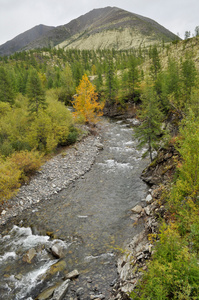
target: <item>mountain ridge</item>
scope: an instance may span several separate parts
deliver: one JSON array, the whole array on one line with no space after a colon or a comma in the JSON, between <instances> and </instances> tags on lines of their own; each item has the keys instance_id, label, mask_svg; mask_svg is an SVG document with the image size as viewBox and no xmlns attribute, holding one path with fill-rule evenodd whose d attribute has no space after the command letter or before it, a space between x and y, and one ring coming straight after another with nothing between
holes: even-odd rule
<instances>
[{"instance_id":1,"label":"mountain ridge","mask_svg":"<svg viewBox=\"0 0 199 300\"><path fill-rule=\"evenodd\" d=\"M137 48L141 45L148 45L161 42L163 39L166 43L180 38L153 20L149 18L115 7L109 7L95 9L77 18L70 21L69 23L55 27L53 26L38 25L0 46L0 55L10 55L17 51L28 50L47 47L54 47L83 49L113 48L123 50L133 48Z\"/></svg>"},{"instance_id":2,"label":"mountain ridge","mask_svg":"<svg viewBox=\"0 0 199 300\"><path fill-rule=\"evenodd\" d=\"M34 40L35 40L44 35L50 30L54 29L56 27L52 26L48 26L41 24L39 25L37 25L30 29L18 35L14 38L1 45L0 46L0 56L3 55L8 55L12 54L17 51L18 51Z\"/></svg>"}]
</instances>

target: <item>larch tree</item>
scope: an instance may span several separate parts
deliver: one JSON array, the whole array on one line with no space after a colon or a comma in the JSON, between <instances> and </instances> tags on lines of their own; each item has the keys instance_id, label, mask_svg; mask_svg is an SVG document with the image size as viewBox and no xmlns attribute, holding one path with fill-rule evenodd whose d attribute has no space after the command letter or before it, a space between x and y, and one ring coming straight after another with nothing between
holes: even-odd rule
<instances>
[{"instance_id":1,"label":"larch tree","mask_svg":"<svg viewBox=\"0 0 199 300\"><path fill-rule=\"evenodd\" d=\"M39 109L44 109L48 106L47 105L44 92L41 81L37 72L35 69L32 69L28 77L27 86L27 94L29 101L29 110L31 113L35 113L38 114Z\"/></svg>"},{"instance_id":2,"label":"larch tree","mask_svg":"<svg viewBox=\"0 0 199 300\"><path fill-rule=\"evenodd\" d=\"M127 79L129 87L129 91L131 95L135 98L136 94L136 88L138 87L139 77L138 65L138 61L136 57L132 55L130 59L128 73L128 79Z\"/></svg>"},{"instance_id":3,"label":"larch tree","mask_svg":"<svg viewBox=\"0 0 199 300\"><path fill-rule=\"evenodd\" d=\"M114 65L113 58L110 53L107 58L106 73L106 90L107 88L106 94L107 98L110 103L113 103L115 101L117 88L118 88L118 85L115 74L115 70Z\"/></svg>"},{"instance_id":4,"label":"larch tree","mask_svg":"<svg viewBox=\"0 0 199 300\"><path fill-rule=\"evenodd\" d=\"M65 103L66 105L70 103L75 92L75 82L74 82L71 68L67 62L64 69L61 73L60 78L61 86L59 90L59 100Z\"/></svg>"},{"instance_id":5,"label":"larch tree","mask_svg":"<svg viewBox=\"0 0 199 300\"><path fill-rule=\"evenodd\" d=\"M7 102L11 104L15 103L14 102L14 94L11 82L7 72L6 72L5 68L1 67L0 68L0 101L3 102Z\"/></svg>"},{"instance_id":6,"label":"larch tree","mask_svg":"<svg viewBox=\"0 0 199 300\"><path fill-rule=\"evenodd\" d=\"M151 50L150 48L149 56L151 60L151 64L150 69L152 78L155 80L157 79L158 72L160 71L161 67L159 55L158 50L156 45L155 44L152 48Z\"/></svg>"},{"instance_id":7,"label":"larch tree","mask_svg":"<svg viewBox=\"0 0 199 300\"><path fill-rule=\"evenodd\" d=\"M193 87L196 85L196 79L197 73L194 61L189 57L188 57L182 62L181 67L181 78L183 85L183 91L185 98L185 102L189 101Z\"/></svg>"},{"instance_id":8,"label":"larch tree","mask_svg":"<svg viewBox=\"0 0 199 300\"><path fill-rule=\"evenodd\" d=\"M153 160L153 156L152 154L154 150L157 150L160 138L163 132L161 128L162 125L163 115L159 107L159 104L157 95L155 91L154 92L154 87L148 84L145 88L144 93L142 97L142 103L140 109L138 113L141 121L141 125L135 129L135 135L138 139L139 143L138 147L142 147L146 145L147 145L147 149L145 153L145 154L149 153L149 154L151 161Z\"/></svg>"},{"instance_id":9,"label":"larch tree","mask_svg":"<svg viewBox=\"0 0 199 300\"><path fill-rule=\"evenodd\" d=\"M74 115L79 119L87 123L95 123L98 121L99 117L103 115L102 108L103 110L104 104L105 103L99 103L98 100L98 95L96 91L95 93L95 87L89 80L87 75L85 73L82 78L79 85L76 90L76 94L75 99L73 102L73 106L75 110L75 111Z\"/></svg>"}]
</instances>

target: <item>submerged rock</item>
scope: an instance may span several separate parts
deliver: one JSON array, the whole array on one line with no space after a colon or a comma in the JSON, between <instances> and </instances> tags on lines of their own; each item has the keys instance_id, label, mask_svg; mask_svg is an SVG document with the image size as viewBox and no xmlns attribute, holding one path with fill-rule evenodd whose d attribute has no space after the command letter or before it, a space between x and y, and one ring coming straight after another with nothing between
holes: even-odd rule
<instances>
[{"instance_id":1,"label":"submerged rock","mask_svg":"<svg viewBox=\"0 0 199 300\"><path fill-rule=\"evenodd\" d=\"M51 266L47 271L45 275L44 274L44 279L49 278L47 277L52 276L54 275L58 272L64 271L64 270L66 267L66 262L63 260L60 261L52 265Z\"/></svg>"},{"instance_id":2,"label":"submerged rock","mask_svg":"<svg viewBox=\"0 0 199 300\"><path fill-rule=\"evenodd\" d=\"M23 261L26 262L30 264L35 256L36 256L36 252L37 253L35 249L33 248L32 248L27 251L27 252L23 257Z\"/></svg>"},{"instance_id":3,"label":"submerged rock","mask_svg":"<svg viewBox=\"0 0 199 300\"><path fill-rule=\"evenodd\" d=\"M35 300L42 300L53 299L50 297L52 297L54 292L61 284L62 283L57 283L57 284L44 290L44 291L37 296Z\"/></svg>"}]
</instances>

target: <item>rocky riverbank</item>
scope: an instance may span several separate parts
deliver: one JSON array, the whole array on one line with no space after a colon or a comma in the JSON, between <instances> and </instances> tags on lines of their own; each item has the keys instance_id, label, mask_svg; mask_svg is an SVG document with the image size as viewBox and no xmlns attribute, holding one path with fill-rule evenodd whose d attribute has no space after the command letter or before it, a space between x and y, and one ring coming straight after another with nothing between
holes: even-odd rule
<instances>
[{"instance_id":1,"label":"rocky riverbank","mask_svg":"<svg viewBox=\"0 0 199 300\"><path fill-rule=\"evenodd\" d=\"M56 194L66 187L72 182L83 175L90 170L100 149L103 147L100 141L101 137L100 132L106 125L101 123L95 130L94 134L90 134L82 139L74 145L67 147L59 154L55 156L44 164L40 170L31 179L30 183L22 186L15 197L5 202L1 207L0 220L0 225L5 224L9 218L13 217L21 213L25 209L31 206L31 205L47 199L54 194ZM87 132L89 132L89 127L83 129Z\"/></svg>"},{"instance_id":2,"label":"rocky riverbank","mask_svg":"<svg viewBox=\"0 0 199 300\"><path fill-rule=\"evenodd\" d=\"M138 282L142 278L144 270L147 270L147 263L153 253L153 239L155 239L159 231L159 220L166 219L166 210L163 199L161 199L162 192L166 189L174 174L176 165L175 161L179 154L171 144L170 146L160 149L156 158L141 174L141 178L151 187L146 198L142 200L140 204L132 208L132 213L136 221L142 218L144 219L145 228L140 233L133 237L131 241L125 246L123 255L118 260L118 265L119 281L115 286L115 297L110 300L124 300L131 299L128 295L135 289Z\"/></svg>"},{"instance_id":3,"label":"rocky riverbank","mask_svg":"<svg viewBox=\"0 0 199 300\"><path fill-rule=\"evenodd\" d=\"M98 126L95 133L84 138L79 142L74 145L69 147L44 164L39 172L34 176L29 184L22 187L16 197L10 200L5 204L1 213L0 224L5 224L9 218L21 213L25 209L42 200L46 200L51 196L58 193L72 182L86 173L92 166L99 151L103 146L101 143L101 131L105 130L107 122L104 122ZM133 237L131 242L127 244L124 253L119 259L117 265L118 266L119 280L113 288L113 297L108 300L125 299L129 299L128 294L136 285L139 279L142 275L141 268L146 270L146 261L151 255L153 250L153 246L148 240L148 234L157 232L158 225L156 216L164 215L164 207L159 207L158 201L159 193L160 192L158 186L154 186L149 192L148 196L138 205L132 208L132 218L135 225L140 218L144 218L145 224L145 230ZM169 156L166 152L162 157L162 161L169 159L174 155ZM135 119L128 119L129 126L135 125ZM153 178L153 172L149 174L147 171L145 181L147 177ZM68 288L68 281L66 283ZM154 165L150 167L156 167Z\"/></svg>"},{"instance_id":4,"label":"rocky riverbank","mask_svg":"<svg viewBox=\"0 0 199 300\"><path fill-rule=\"evenodd\" d=\"M143 199L141 203L132 208L132 215L136 224L141 218L144 219L145 224L145 228L141 232L134 236L130 242L124 247L123 254L119 258L117 263L117 267L119 276L119 280L114 287L113 292L115 289L114 297L110 300L125 300L130 299L129 294L135 289L138 282L143 276L143 271L147 270L147 263L153 253L153 244L151 239L149 239L149 235L154 236L158 233L158 221L160 216L164 218L165 210L164 206L159 204L158 197L159 199L160 188L156 186L154 189L150 189L146 199Z\"/></svg>"}]
</instances>

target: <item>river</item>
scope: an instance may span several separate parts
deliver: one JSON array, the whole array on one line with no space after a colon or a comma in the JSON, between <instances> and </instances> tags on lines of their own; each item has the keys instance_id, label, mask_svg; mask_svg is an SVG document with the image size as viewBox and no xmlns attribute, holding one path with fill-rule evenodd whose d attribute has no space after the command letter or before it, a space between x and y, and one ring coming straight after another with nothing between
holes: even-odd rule
<instances>
[{"instance_id":1,"label":"river","mask_svg":"<svg viewBox=\"0 0 199 300\"><path fill-rule=\"evenodd\" d=\"M0 299L12 300L35 299L41 292L61 279L66 273L76 269L81 273L78 278L70 282L68 292L64 299L90 299L91 295L104 295L105 299L110 299L112 287L117 278L117 258L120 254L125 242L129 240L137 233L142 230L143 226L141 222L136 225L132 217L131 209L145 197L147 192L147 187L139 177L142 171L148 162L148 159L141 159L142 151L136 149L136 140L133 136L133 129L129 125L119 121L118 122L110 121L103 133L102 141L105 148L98 155L95 163L90 171L56 195L31 207L15 218L11 219L3 228L0 249ZM45 275L50 266L58 261L47 251L56 243L62 243L65 250L63 261L65 270L61 270L52 276ZM26 252L33 247L37 251L32 263L28 263L23 259Z\"/></svg>"}]
</instances>

